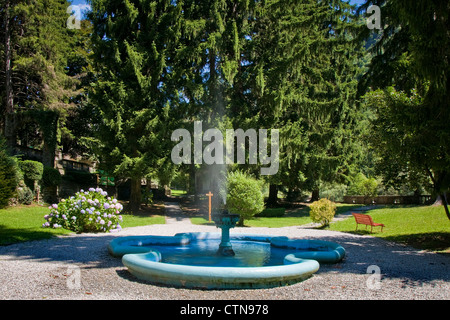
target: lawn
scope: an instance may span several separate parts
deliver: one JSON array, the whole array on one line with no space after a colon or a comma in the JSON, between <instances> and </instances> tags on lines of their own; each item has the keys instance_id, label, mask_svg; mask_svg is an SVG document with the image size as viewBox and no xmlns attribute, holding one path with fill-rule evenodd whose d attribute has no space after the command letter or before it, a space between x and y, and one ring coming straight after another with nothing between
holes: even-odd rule
<instances>
[{"instance_id":1,"label":"lawn","mask_svg":"<svg viewBox=\"0 0 450 320\"><path fill-rule=\"evenodd\" d=\"M0 245L6 245L25 241L47 239L59 235L66 235L73 232L61 228L55 229L47 228L43 228L42 225L45 221L43 217L49 212L48 206L33 205L28 206L12 207L0 210ZM165 219L163 215L151 215L143 213L136 215L126 214L122 214L123 221L120 225L124 228L144 225L157 224L165 224Z\"/></svg>"},{"instance_id":2,"label":"lawn","mask_svg":"<svg viewBox=\"0 0 450 320\"><path fill-rule=\"evenodd\" d=\"M303 207L292 211L286 212L285 216L281 217L260 217L253 219L244 221L244 225L252 227L264 227L275 228L307 224L312 222L309 215L309 207ZM356 207L361 207L361 205L337 204L336 215L346 212Z\"/></svg>"},{"instance_id":3,"label":"lawn","mask_svg":"<svg viewBox=\"0 0 450 320\"><path fill-rule=\"evenodd\" d=\"M185 195L188 193L184 190L171 190L171 195L176 197L180 197Z\"/></svg>"},{"instance_id":4,"label":"lawn","mask_svg":"<svg viewBox=\"0 0 450 320\"><path fill-rule=\"evenodd\" d=\"M365 212L373 217L374 222L386 224L381 233L378 227L374 227L371 235L389 240L406 244L421 249L436 251L446 253L450 253L450 222L447 218L442 206L385 206L387 207L372 210ZM370 227L367 232L364 225L358 225L358 231L354 231L356 226L353 216L345 220L339 221L330 225L330 230L362 234L370 234Z\"/></svg>"},{"instance_id":5,"label":"lawn","mask_svg":"<svg viewBox=\"0 0 450 320\"><path fill-rule=\"evenodd\" d=\"M447 218L442 206L400 206L396 205L375 209L365 212L372 216L374 221L385 224L385 227L381 233L378 227L374 227L372 235L369 227L367 231L363 225L358 226L358 231L355 231L355 222L352 216L344 220L333 222L328 229L337 231L360 234L368 234L378 237L412 246L416 248L444 253L450 253L450 222ZM309 216L309 207L304 207L288 212L282 217L261 217L243 221L246 227L269 227L274 228L307 224L312 222ZM353 208L362 206L356 205L337 204L337 208L336 215L349 211ZM193 217L191 220L193 224L209 224L206 218L198 217Z\"/></svg>"},{"instance_id":6,"label":"lawn","mask_svg":"<svg viewBox=\"0 0 450 320\"><path fill-rule=\"evenodd\" d=\"M70 234L70 231L63 229L57 229L43 228L42 225L45 222L44 215L49 213L49 208L37 205L31 205L29 206L12 207L0 210L0 245L6 245L18 242L51 238L56 235Z\"/></svg>"},{"instance_id":7,"label":"lawn","mask_svg":"<svg viewBox=\"0 0 450 320\"><path fill-rule=\"evenodd\" d=\"M445 214L442 206L389 206L368 211L375 222L382 223L386 226L381 233L376 227L371 235L389 240L406 244L417 248L445 253L450 253L450 223ZM70 234L72 232L64 229L50 229L41 227L45 220L43 216L49 212L47 206L32 205L0 209L0 245L6 245L18 242L51 238L53 236ZM302 207L297 209L288 211L283 217L261 217L245 221L245 226L256 227L269 227L274 228L307 224L311 222L309 215L309 207ZM121 224L122 228L154 224L164 224L163 205L156 205L148 210L143 210L138 214L122 214L123 220ZM364 226L359 226L355 232L355 222L352 216L344 220L335 222L330 225L329 229L344 232L363 234L370 234L370 231L366 231ZM336 214L342 213L351 210L355 205L338 204ZM208 220L202 217L191 217L192 224L209 224Z\"/></svg>"}]
</instances>

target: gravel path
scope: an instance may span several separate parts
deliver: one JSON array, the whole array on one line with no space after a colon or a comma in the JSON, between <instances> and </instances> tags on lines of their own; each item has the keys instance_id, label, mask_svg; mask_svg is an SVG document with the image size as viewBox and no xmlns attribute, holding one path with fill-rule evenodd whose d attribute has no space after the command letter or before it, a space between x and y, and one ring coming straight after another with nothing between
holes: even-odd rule
<instances>
[{"instance_id":1,"label":"gravel path","mask_svg":"<svg viewBox=\"0 0 450 320\"><path fill-rule=\"evenodd\" d=\"M192 225L182 218L168 220L170 224L130 228L126 228L117 234L84 234L65 236L47 240L35 241L0 247L0 299L163 299L167 300L186 299L247 299L258 300L269 299L273 300L318 299L324 300L347 299L375 299L404 300L417 299L450 300L450 257L421 251L366 235L356 235L297 226L280 228L233 228L232 233L266 234L302 238L318 238L339 243L346 249L347 255L342 263L331 265L321 265L320 270L307 280L293 285L268 289L246 290L194 290L152 285L134 278L122 264L120 259L114 258L109 255L106 247L109 241L117 236L150 234L157 235L173 235L180 232L218 232L217 227ZM379 276L375 273L379 269Z\"/></svg>"}]
</instances>

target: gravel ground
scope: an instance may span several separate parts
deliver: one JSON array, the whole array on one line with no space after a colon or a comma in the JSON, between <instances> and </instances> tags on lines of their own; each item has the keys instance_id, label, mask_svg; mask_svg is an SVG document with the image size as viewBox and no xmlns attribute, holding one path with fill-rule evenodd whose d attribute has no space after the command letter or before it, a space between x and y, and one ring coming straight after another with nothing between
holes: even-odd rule
<instances>
[{"instance_id":1,"label":"gravel ground","mask_svg":"<svg viewBox=\"0 0 450 320\"><path fill-rule=\"evenodd\" d=\"M448 300L450 296L450 257L418 250L366 235L356 235L297 226L280 228L233 228L231 233L245 233L279 235L298 238L318 238L339 243L346 249L347 255L341 263L330 265L322 265L317 273L305 281L292 285L267 289L241 290L196 290L159 286L138 280L132 276L122 264L121 260L110 256L107 251L107 243L115 237L129 235L173 235L180 232L219 232L215 226L199 226L185 223L181 220L171 224L127 228L116 234L84 234L65 236L47 240L34 241L0 247L0 299L81 299L92 300L109 299L162 299L166 300L187 299L261 300L265 299L276 300L314 299L329 300L345 299L384 300ZM379 277L374 271L380 271Z\"/></svg>"}]
</instances>

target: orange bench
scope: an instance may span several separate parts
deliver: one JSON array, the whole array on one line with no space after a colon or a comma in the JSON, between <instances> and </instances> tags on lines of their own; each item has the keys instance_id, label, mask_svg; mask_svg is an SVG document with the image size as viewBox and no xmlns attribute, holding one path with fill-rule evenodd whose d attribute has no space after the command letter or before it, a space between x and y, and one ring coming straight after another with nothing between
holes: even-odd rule
<instances>
[{"instance_id":1,"label":"orange bench","mask_svg":"<svg viewBox=\"0 0 450 320\"><path fill-rule=\"evenodd\" d=\"M354 216L356 223L356 231L358 227L358 224L361 224L366 225L366 230L367 228L367 226L371 226L371 233L374 226L380 226L382 231L385 225L380 223L374 223L371 216L366 214L354 213L351 214Z\"/></svg>"}]
</instances>

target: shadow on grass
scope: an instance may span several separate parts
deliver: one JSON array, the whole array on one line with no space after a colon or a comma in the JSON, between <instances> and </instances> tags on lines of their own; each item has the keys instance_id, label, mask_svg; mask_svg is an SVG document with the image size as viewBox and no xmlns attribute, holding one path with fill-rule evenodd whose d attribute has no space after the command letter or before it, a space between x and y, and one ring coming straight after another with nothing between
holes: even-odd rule
<instances>
[{"instance_id":1,"label":"shadow on grass","mask_svg":"<svg viewBox=\"0 0 450 320\"><path fill-rule=\"evenodd\" d=\"M71 232L60 229L56 231L50 229L26 228L13 228L2 225L0 225L0 235L1 233L0 242L0 246L5 246L17 243L28 241L38 240L45 239L50 239L58 235L68 234Z\"/></svg>"},{"instance_id":2,"label":"shadow on grass","mask_svg":"<svg viewBox=\"0 0 450 320\"><path fill-rule=\"evenodd\" d=\"M389 236L383 237L384 239L408 245L419 249L435 251L439 253L446 254L450 256L450 233L440 232L432 232L428 233L424 233L412 234Z\"/></svg>"}]
</instances>

